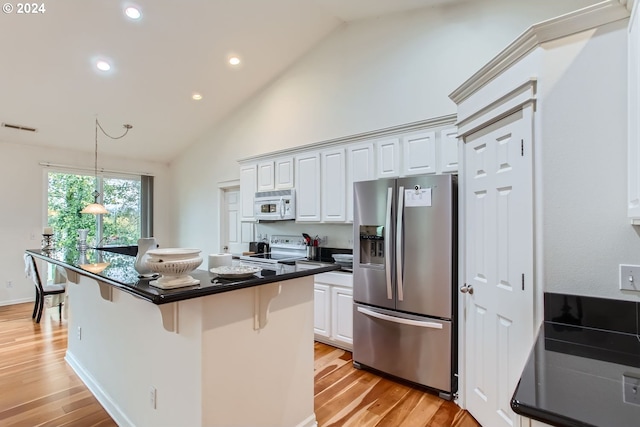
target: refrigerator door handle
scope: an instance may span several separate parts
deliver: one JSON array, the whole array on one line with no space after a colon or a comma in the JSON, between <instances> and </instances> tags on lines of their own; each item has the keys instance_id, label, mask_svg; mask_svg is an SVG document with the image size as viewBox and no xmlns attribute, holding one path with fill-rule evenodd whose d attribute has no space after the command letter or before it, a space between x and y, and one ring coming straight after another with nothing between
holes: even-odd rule
<instances>
[{"instance_id":1,"label":"refrigerator door handle","mask_svg":"<svg viewBox=\"0 0 640 427\"><path fill-rule=\"evenodd\" d=\"M400 186L398 194L398 203L396 231L396 253L397 283L398 301L403 301L404 296L403 293L403 252L402 248L403 234L403 221L404 199L404 186Z\"/></svg>"},{"instance_id":2,"label":"refrigerator door handle","mask_svg":"<svg viewBox=\"0 0 640 427\"><path fill-rule=\"evenodd\" d=\"M362 307L358 307L357 311L366 315L376 318L400 324L408 325L427 328L436 329L443 329L443 325L440 323L414 320L410 319L401 318L380 313Z\"/></svg>"},{"instance_id":3,"label":"refrigerator door handle","mask_svg":"<svg viewBox=\"0 0 640 427\"><path fill-rule=\"evenodd\" d=\"M392 293L391 272L391 243L389 238L390 234L391 226L391 220L393 192L393 188L389 187L387 195L387 201L385 225L385 234L384 238L385 250L385 269L386 279L387 293L387 297L390 301L393 297Z\"/></svg>"}]
</instances>

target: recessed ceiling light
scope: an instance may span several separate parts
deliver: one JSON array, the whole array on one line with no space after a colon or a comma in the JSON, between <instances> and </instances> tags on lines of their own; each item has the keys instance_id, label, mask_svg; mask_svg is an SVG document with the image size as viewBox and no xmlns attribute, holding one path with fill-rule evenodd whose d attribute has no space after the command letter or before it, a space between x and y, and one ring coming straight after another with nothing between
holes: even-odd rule
<instances>
[{"instance_id":1,"label":"recessed ceiling light","mask_svg":"<svg viewBox=\"0 0 640 427\"><path fill-rule=\"evenodd\" d=\"M125 12L126 16L133 20L137 20L141 18L141 13L139 9L135 7L131 6L130 6L126 8L124 12Z\"/></svg>"},{"instance_id":2,"label":"recessed ceiling light","mask_svg":"<svg viewBox=\"0 0 640 427\"><path fill-rule=\"evenodd\" d=\"M195 100L201 100L203 98L201 94L199 93L195 93L192 95L192 99Z\"/></svg>"},{"instance_id":3,"label":"recessed ceiling light","mask_svg":"<svg viewBox=\"0 0 640 427\"><path fill-rule=\"evenodd\" d=\"M233 56L229 58L229 64L233 66L236 66L240 64L240 58L236 56Z\"/></svg>"},{"instance_id":4,"label":"recessed ceiling light","mask_svg":"<svg viewBox=\"0 0 640 427\"><path fill-rule=\"evenodd\" d=\"M111 65L106 61L102 60L99 60L96 62L96 66L99 70L104 71L108 71L111 69Z\"/></svg>"}]
</instances>

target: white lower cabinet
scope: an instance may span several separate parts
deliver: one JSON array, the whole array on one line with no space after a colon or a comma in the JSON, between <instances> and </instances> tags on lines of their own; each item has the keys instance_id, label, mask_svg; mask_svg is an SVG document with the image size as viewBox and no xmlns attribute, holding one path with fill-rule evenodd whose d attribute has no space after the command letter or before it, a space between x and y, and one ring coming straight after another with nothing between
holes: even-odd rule
<instances>
[{"instance_id":1,"label":"white lower cabinet","mask_svg":"<svg viewBox=\"0 0 640 427\"><path fill-rule=\"evenodd\" d=\"M315 274L314 297L314 331L316 340L337 347L351 351L353 343L353 300L352 285L353 281L351 273L334 272Z\"/></svg>"},{"instance_id":2,"label":"white lower cabinet","mask_svg":"<svg viewBox=\"0 0 640 427\"><path fill-rule=\"evenodd\" d=\"M332 319L331 326L331 338L336 341L351 349L353 345L353 292L352 288L346 288L335 286L331 288L331 315Z\"/></svg>"},{"instance_id":3,"label":"white lower cabinet","mask_svg":"<svg viewBox=\"0 0 640 427\"><path fill-rule=\"evenodd\" d=\"M326 337L330 337L331 325L331 289L329 285L314 283L314 332L316 336Z\"/></svg>"}]
</instances>

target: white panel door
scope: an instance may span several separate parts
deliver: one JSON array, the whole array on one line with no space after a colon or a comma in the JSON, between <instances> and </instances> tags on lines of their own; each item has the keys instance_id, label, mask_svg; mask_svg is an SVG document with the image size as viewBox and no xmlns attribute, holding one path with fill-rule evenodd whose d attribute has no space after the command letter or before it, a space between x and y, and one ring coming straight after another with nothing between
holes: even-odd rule
<instances>
[{"instance_id":1,"label":"white panel door","mask_svg":"<svg viewBox=\"0 0 640 427\"><path fill-rule=\"evenodd\" d=\"M345 159L345 150L341 148L337 149L327 150L321 152L321 171L322 222L344 222L346 218L346 182Z\"/></svg>"},{"instance_id":2,"label":"white panel door","mask_svg":"<svg viewBox=\"0 0 640 427\"><path fill-rule=\"evenodd\" d=\"M347 171L346 190L347 210L346 219L349 223L353 221L353 183L356 182L375 179L374 148L373 143L364 143L347 147Z\"/></svg>"},{"instance_id":3,"label":"white panel door","mask_svg":"<svg viewBox=\"0 0 640 427\"><path fill-rule=\"evenodd\" d=\"M330 286L316 283L314 286L314 333L320 336L329 338L331 334L331 318L330 314L331 300Z\"/></svg>"},{"instance_id":4,"label":"white panel door","mask_svg":"<svg viewBox=\"0 0 640 427\"><path fill-rule=\"evenodd\" d=\"M351 349L353 345L353 293L351 288L332 287L331 292L332 338L338 342L346 345Z\"/></svg>"},{"instance_id":5,"label":"white panel door","mask_svg":"<svg viewBox=\"0 0 640 427\"><path fill-rule=\"evenodd\" d=\"M422 132L420 133L404 136L402 140L403 150L403 175L432 174L436 174L436 149L435 132Z\"/></svg>"},{"instance_id":6,"label":"white panel door","mask_svg":"<svg viewBox=\"0 0 640 427\"><path fill-rule=\"evenodd\" d=\"M275 187L277 190L282 189L288 189L294 187L294 161L293 157L286 157L286 158L275 159Z\"/></svg>"},{"instance_id":7,"label":"white panel door","mask_svg":"<svg viewBox=\"0 0 640 427\"><path fill-rule=\"evenodd\" d=\"M399 138L390 138L392 139L382 140L376 142L377 160L376 162L377 166L377 178L396 177L400 176L400 147Z\"/></svg>"},{"instance_id":8,"label":"white panel door","mask_svg":"<svg viewBox=\"0 0 640 427\"><path fill-rule=\"evenodd\" d=\"M274 189L274 162L272 161L258 163L257 168L257 191L266 191Z\"/></svg>"},{"instance_id":9,"label":"white panel door","mask_svg":"<svg viewBox=\"0 0 640 427\"><path fill-rule=\"evenodd\" d=\"M222 226L221 252L240 253L243 249L241 238L240 204L240 191L237 189L226 190L224 193L224 204L225 220Z\"/></svg>"},{"instance_id":10,"label":"white panel door","mask_svg":"<svg viewBox=\"0 0 640 427\"><path fill-rule=\"evenodd\" d=\"M466 248L465 284L473 290L461 296L465 299L465 392L467 409L484 427L519 426L519 417L510 410L510 400L534 341L533 308L533 230L532 107L527 108L464 138L464 184Z\"/></svg>"},{"instance_id":11,"label":"white panel door","mask_svg":"<svg viewBox=\"0 0 640 427\"><path fill-rule=\"evenodd\" d=\"M440 172L445 173L449 173L458 171L458 147L457 128L451 128L440 131L440 149L439 160Z\"/></svg>"},{"instance_id":12,"label":"white panel door","mask_svg":"<svg viewBox=\"0 0 640 427\"><path fill-rule=\"evenodd\" d=\"M250 221L254 220L254 197L257 187L257 164L252 164L250 165L242 165L240 169L240 207L241 217L243 221Z\"/></svg>"},{"instance_id":13,"label":"white panel door","mask_svg":"<svg viewBox=\"0 0 640 427\"><path fill-rule=\"evenodd\" d=\"M296 204L296 221L320 222L321 218L321 207L320 203L321 197L320 176L321 172L320 167L320 155L316 152L311 153L304 153L295 157Z\"/></svg>"}]
</instances>

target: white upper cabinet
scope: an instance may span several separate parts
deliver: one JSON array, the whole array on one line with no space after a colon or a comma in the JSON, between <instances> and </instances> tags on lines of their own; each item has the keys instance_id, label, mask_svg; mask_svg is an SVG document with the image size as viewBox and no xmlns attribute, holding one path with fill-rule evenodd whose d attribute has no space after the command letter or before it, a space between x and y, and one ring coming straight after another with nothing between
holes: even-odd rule
<instances>
[{"instance_id":1,"label":"white upper cabinet","mask_svg":"<svg viewBox=\"0 0 640 427\"><path fill-rule=\"evenodd\" d=\"M290 157L278 158L274 160L262 161L257 164L258 183L257 185L258 191L262 191L277 190L293 188L294 184L294 160L292 156Z\"/></svg>"},{"instance_id":2,"label":"white upper cabinet","mask_svg":"<svg viewBox=\"0 0 640 427\"><path fill-rule=\"evenodd\" d=\"M279 158L275 160L275 190L294 188L294 157L286 157L284 158Z\"/></svg>"},{"instance_id":3,"label":"white upper cabinet","mask_svg":"<svg viewBox=\"0 0 640 427\"><path fill-rule=\"evenodd\" d=\"M345 159L345 148L337 148L335 149L321 151L321 172L322 204L322 222L344 222L346 218L346 182Z\"/></svg>"},{"instance_id":4,"label":"white upper cabinet","mask_svg":"<svg viewBox=\"0 0 640 427\"><path fill-rule=\"evenodd\" d=\"M628 194L627 207L628 215L633 225L640 225L640 52L640 13L638 10L640 7L637 2L635 3L629 25L628 52L628 94L629 98L628 103Z\"/></svg>"},{"instance_id":5,"label":"white upper cabinet","mask_svg":"<svg viewBox=\"0 0 640 427\"><path fill-rule=\"evenodd\" d=\"M396 129L393 134L374 136L368 135L369 139L356 142L333 142L312 148L295 148L290 151L270 154L241 160L241 175L242 221L254 221L253 195L257 191L270 191L294 188L296 192L296 222L336 223L353 223L353 186L355 182L422 174L452 173L458 171L458 148L457 129L454 124L455 115L443 120L439 118L420 130L411 123L411 129L404 132Z\"/></svg>"},{"instance_id":6,"label":"white upper cabinet","mask_svg":"<svg viewBox=\"0 0 640 427\"><path fill-rule=\"evenodd\" d=\"M257 191L266 191L274 189L274 161L267 161L258 163L257 168Z\"/></svg>"},{"instance_id":7,"label":"white upper cabinet","mask_svg":"<svg viewBox=\"0 0 640 427\"><path fill-rule=\"evenodd\" d=\"M240 186L241 218L242 221L254 221L254 197L257 187L257 164L251 164L241 165L240 170Z\"/></svg>"},{"instance_id":8,"label":"white upper cabinet","mask_svg":"<svg viewBox=\"0 0 640 427\"><path fill-rule=\"evenodd\" d=\"M403 166L402 175L431 174L436 174L436 149L435 132L424 132L407 135L402 138L403 154Z\"/></svg>"},{"instance_id":9,"label":"white upper cabinet","mask_svg":"<svg viewBox=\"0 0 640 427\"><path fill-rule=\"evenodd\" d=\"M321 206L320 202L321 198L320 175L320 154L317 152L300 153L295 156L296 207L296 221L313 222L319 222L321 219Z\"/></svg>"},{"instance_id":10,"label":"white upper cabinet","mask_svg":"<svg viewBox=\"0 0 640 427\"><path fill-rule=\"evenodd\" d=\"M388 139L380 140L375 143L377 155L377 178L396 177L400 175L400 142L398 137Z\"/></svg>"},{"instance_id":11,"label":"white upper cabinet","mask_svg":"<svg viewBox=\"0 0 640 427\"><path fill-rule=\"evenodd\" d=\"M374 153L374 144L370 142L368 143L355 144L347 147L347 170L346 189L347 211L346 218L348 222L353 222L353 183L361 181L372 180L376 178L375 172Z\"/></svg>"},{"instance_id":12,"label":"white upper cabinet","mask_svg":"<svg viewBox=\"0 0 640 427\"><path fill-rule=\"evenodd\" d=\"M440 132L440 147L439 162L440 168L439 172L445 173L449 173L458 171L458 147L457 128L448 128L450 129L445 129Z\"/></svg>"}]
</instances>

